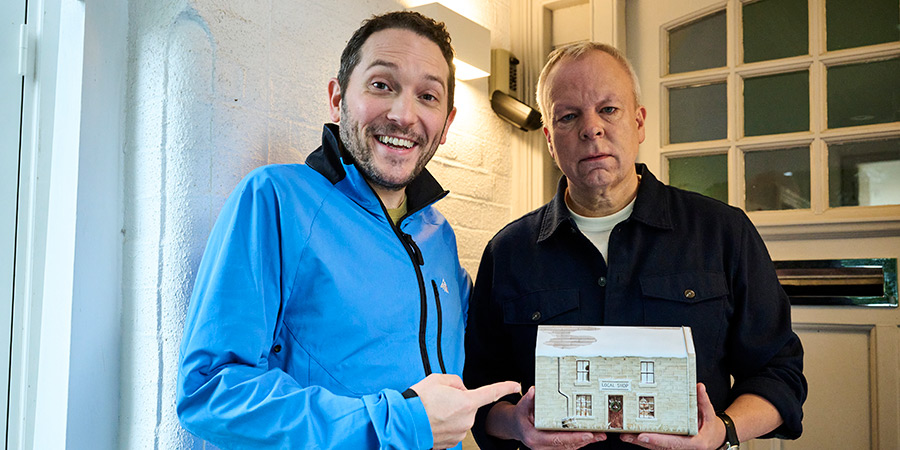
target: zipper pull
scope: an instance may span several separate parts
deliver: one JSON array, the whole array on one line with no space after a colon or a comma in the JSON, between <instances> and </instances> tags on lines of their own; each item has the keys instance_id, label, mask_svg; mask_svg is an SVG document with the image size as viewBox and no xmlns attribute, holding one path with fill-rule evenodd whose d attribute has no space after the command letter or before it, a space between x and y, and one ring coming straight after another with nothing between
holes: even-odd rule
<instances>
[{"instance_id":1,"label":"zipper pull","mask_svg":"<svg viewBox=\"0 0 900 450\"><path fill-rule=\"evenodd\" d=\"M420 266L424 265L423 257L420 250L411 235L401 232L404 239L411 249L412 251L413 258L416 264Z\"/></svg>"}]
</instances>

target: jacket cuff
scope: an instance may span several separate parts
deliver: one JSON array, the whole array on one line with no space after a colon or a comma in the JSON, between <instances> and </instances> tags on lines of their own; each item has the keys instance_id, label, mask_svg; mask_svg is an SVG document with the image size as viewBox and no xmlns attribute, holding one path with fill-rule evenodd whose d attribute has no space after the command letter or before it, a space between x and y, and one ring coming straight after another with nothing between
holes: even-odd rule
<instances>
[{"instance_id":1,"label":"jacket cuff","mask_svg":"<svg viewBox=\"0 0 900 450\"><path fill-rule=\"evenodd\" d=\"M774 406L781 416L783 423L771 432L759 437L761 439L771 438L790 439L798 439L802 432L802 400L798 400L795 392L783 384L774 380L762 378L752 378L734 386L731 395L735 398L743 394L754 394L764 398Z\"/></svg>"},{"instance_id":2,"label":"jacket cuff","mask_svg":"<svg viewBox=\"0 0 900 450\"><path fill-rule=\"evenodd\" d=\"M416 396L402 399L407 403L414 425L417 448L424 449L431 449L434 445L433 435L429 420L425 409L420 397Z\"/></svg>"},{"instance_id":3,"label":"jacket cuff","mask_svg":"<svg viewBox=\"0 0 900 450\"><path fill-rule=\"evenodd\" d=\"M423 403L419 397L404 398L403 394L395 390L386 389L376 394L368 395L362 397L376 435L381 446L406 448L429 449L433 447L433 439L431 427Z\"/></svg>"}]
</instances>

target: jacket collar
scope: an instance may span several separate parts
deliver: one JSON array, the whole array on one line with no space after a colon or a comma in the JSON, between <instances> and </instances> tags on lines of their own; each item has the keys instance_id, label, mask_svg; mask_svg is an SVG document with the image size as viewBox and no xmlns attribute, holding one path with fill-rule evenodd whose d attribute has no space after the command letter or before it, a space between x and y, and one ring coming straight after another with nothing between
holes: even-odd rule
<instances>
[{"instance_id":1,"label":"jacket collar","mask_svg":"<svg viewBox=\"0 0 900 450\"><path fill-rule=\"evenodd\" d=\"M322 145L307 157L306 164L321 174L334 185L339 188L356 201L374 212L380 212L383 206L377 196L368 184L359 170L353 157L340 140L339 128L337 124L329 123L324 125L322 136ZM447 195L449 191L444 190L426 168L406 187L408 216L413 213L433 203ZM349 191L342 188L344 184L349 184Z\"/></svg>"},{"instance_id":2,"label":"jacket collar","mask_svg":"<svg viewBox=\"0 0 900 450\"><path fill-rule=\"evenodd\" d=\"M641 176L636 202L632 214L626 221L634 220L656 228L669 229L673 228L670 211L664 185L648 170L645 164L639 163L635 165L637 171ZM537 242L547 239L555 233L564 225L568 229L574 229L576 226L565 202L565 194L567 186L567 178L563 175L559 181L556 195L546 206Z\"/></svg>"}]
</instances>

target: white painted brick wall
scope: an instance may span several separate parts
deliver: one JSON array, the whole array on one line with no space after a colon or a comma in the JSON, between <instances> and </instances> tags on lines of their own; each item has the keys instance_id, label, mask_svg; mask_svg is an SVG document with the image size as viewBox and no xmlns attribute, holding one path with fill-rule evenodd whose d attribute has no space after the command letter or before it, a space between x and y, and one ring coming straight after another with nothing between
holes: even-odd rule
<instances>
[{"instance_id":1,"label":"white painted brick wall","mask_svg":"<svg viewBox=\"0 0 900 450\"><path fill-rule=\"evenodd\" d=\"M129 2L129 54L125 160L125 242L123 252L123 322L120 448L205 448L179 426L174 409L176 369L185 313L194 277L211 226L229 192L247 172L263 164L300 162L319 145L322 126L328 119L326 81L336 74L342 47L363 19L377 13L404 8L412 3L384 0L306 0L301 2L266 0L169 0L161 2ZM451 195L437 206L457 229L461 261L474 278L482 251L489 238L510 220L510 144L512 128L492 113L485 80L457 83L456 103L459 111L445 146L441 147L429 167ZM457 0L447 5L491 30L491 48L510 48L509 0Z\"/></svg>"}]
</instances>

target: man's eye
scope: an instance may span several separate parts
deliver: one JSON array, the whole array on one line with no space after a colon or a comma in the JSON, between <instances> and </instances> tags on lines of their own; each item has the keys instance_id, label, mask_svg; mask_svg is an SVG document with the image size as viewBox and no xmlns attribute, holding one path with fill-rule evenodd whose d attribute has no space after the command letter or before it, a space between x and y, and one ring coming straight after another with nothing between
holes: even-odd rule
<instances>
[{"instance_id":1,"label":"man's eye","mask_svg":"<svg viewBox=\"0 0 900 450\"><path fill-rule=\"evenodd\" d=\"M372 87L373 87L378 90L385 90L389 89L389 87L386 83L377 81L376 81L372 83Z\"/></svg>"},{"instance_id":2,"label":"man's eye","mask_svg":"<svg viewBox=\"0 0 900 450\"><path fill-rule=\"evenodd\" d=\"M560 117L559 120L561 122L567 122L575 119L575 114L571 113L570 113Z\"/></svg>"},{"instance_id":3,"label":"man's eye","mask_svg":"<svg viewBox=\"0 0 900 450\"><path fill-rule=\"evenodd\" d=\"M434 95L430 94L424 94L420 97L424 100L430 102L437 101L438 99Z\"/></svg>"},{"instance_id":4,"label":"man's eye","mask_svg":"<svg viewBox=\"0 0 900 450\"><path fill-rule=\"evenodd\" d=\"M616 107L609 106L601 108L600 112L604 114L610 114L614 113L617 109Z\"/></svg>"}]
</instances>

